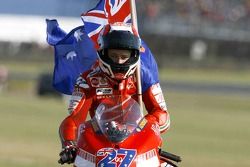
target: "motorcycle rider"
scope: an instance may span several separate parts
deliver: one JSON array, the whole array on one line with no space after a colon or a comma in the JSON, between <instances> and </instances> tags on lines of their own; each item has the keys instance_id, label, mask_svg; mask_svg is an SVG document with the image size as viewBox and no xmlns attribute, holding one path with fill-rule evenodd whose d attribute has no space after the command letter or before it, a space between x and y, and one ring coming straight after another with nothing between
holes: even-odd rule
<instances>
[{"instance_id":1,"label":"motorcycle rider","mask_svg":"<svg viewBox=\"0 0 250 167\"><path fill-rule=\"evenodd\" d=\"M65 118L60 125L59 132L63 148L60 154L60 159L58 162L62 164L67 163L73 163L76 155L76 147L75 147L77 139L79 125L86 121L87 114L90 113L90 118L94 117L96 107L100 104L103 99L113 95L133 95L137 93L135 71L139 60L141 43L138 34L130 24L118 23L110 24L105 26L99 36L98 41L100 47L98 50L98 54L99 58L97 64L93 66L93 68L86 72L80 75L76 82L74 90L72 94L68 110L69 110L70 115ZM142 98L145 106L148 113L145 117L148 121L152 121L159 125L159 129L161 133L166 131L169 128L170 120L163 94L159 83L155 83L142 92ZM148 72L143 75L149 75L146 77L150 77L150 73Z\"/></svg>"}]
</instances>

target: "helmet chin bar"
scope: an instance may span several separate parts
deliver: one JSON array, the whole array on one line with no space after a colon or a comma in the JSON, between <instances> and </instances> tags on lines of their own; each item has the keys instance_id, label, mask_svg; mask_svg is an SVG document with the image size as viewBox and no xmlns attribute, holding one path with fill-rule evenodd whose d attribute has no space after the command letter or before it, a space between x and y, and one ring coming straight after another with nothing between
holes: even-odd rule
<instances>
[{"instance_id":1,"label":"helmet chin bar","mask_svg":"<svg viewBox=\"0 0 250 167\"><path fill-rule=\"evenodd\" d=\"M99 65L102 71L107 74L112 78L114 78L115 77L113 72L112 71L111 67L101 59L99 57Z\"/></svg>"},{"instance_id":2,"label":"helmet chin bar","mask_svg":"<svg viewBox=\"0 0 250 167\"><path fill-rule=\"evenodd\" d=\"M124 79L133 74L134 74L137 67L137 65L139 62L138 60L136 63L130 66L128 71L127 72L124 77Z\"/></svg>"},{"instance_id":3,"label":"helmet chin bar","mask_svg":"<svg viewBox=\"0 0 250 167\"><path fill-rule=\"evenodd\" d=\"M138 63L141 63L138 61L134 64L130 66L126 73L122 75L122 73L117 73L118 75L115 74L112 69L110 65L106 63L99 57L99 65L102 71L107 74L112 78L115 79L120 80L128 78L128 76L129 76L135 73L136 68Z\"/></svg>"}]
</instances>

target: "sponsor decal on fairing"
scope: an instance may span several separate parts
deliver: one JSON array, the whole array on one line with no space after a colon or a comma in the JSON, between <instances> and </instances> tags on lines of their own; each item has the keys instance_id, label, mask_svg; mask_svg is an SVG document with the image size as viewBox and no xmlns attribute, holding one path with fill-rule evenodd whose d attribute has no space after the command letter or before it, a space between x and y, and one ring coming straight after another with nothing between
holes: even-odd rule
<instances>
[{"instance_id":1,"label":"sponsor decal on fairing","mask_svg":"<svg viewBox=\"0 0 250 167\"><path fill-rule=\"evenodd\" d=\"M74 164L77 167L95 167L96 160L96 156L82 149L79 149L79 150L76 157Z\"/></svg>"},{"instance_id":2,"label":"sponsor decal on fairing","mask_svg":"<svg viewBox=\"0 0 250 167\"><path fill-rule=\"evenodd\" d=\"M154 149L152 150L151 150L145 153L138 155L136 159L136 167L159 167L160 163L155 149Z\"/></svg>"},{"instance_id":3,"label":"sponsor decal on fairing","mask_svg":"<svg viewBox=\"0 0 250 167\"><path fill-rule=\"evenodd\" d=\"M85 127L86 129L85 123L81 124L80 123L78 130L78 136L80 137L81 134L85 132Z\"/></svg>"}]
</instances>

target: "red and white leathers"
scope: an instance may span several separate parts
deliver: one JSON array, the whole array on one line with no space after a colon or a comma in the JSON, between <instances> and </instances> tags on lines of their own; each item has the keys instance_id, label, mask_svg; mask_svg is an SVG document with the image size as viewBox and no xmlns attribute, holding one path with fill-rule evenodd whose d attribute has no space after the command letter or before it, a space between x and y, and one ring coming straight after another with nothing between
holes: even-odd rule
<instances>
[{"instance_id":1,"label":"red and white leathers","mask_svg":"<svg viewBox=\"0 0 250 167\"><path fill-rule=\"evenodd\" d=\"M101 103L102 99L109 97L113 95L134 95L137 93L136 86L136 79L134 75L130 76L126 79L122 80L119 82L115 80L111 79L101 70L99 66L97 66L92 69L84 73L77 79L74 91L71 98L69 106L69 111L70 115L64 119L60 126L59 132L62 143L63 146L70 145L77 140L78 129L79 125L83 123L86 119L89 110L90 118L94 117L96 107ZM158 82L150 87L142 94L142 98L148 113L146 116L146 120L154 121L158 124L160 128L160 132L164 132L169 128L170 124L170 120L163 94Z\"/></svg>"}]
</instances>

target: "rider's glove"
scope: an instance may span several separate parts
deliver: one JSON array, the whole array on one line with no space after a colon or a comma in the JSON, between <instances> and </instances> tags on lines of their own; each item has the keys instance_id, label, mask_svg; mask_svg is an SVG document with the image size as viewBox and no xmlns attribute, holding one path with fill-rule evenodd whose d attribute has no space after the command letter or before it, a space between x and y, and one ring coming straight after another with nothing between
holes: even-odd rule
<instances>
[{"instance_id":1,"label":"rider's glove","mask_svg":"<svg viewBox=\"0 0 250 167\"><path fill-rule=\"evenodd\" d=\"M67 163L69 164L74 162L74 161L76 157L77 150L75 146L73 145L69 145L65 147L64 147L60 153L60 155L59 153L60 159L59 158L58 163L62 164Z\"/></svg>"}]
</instances>

